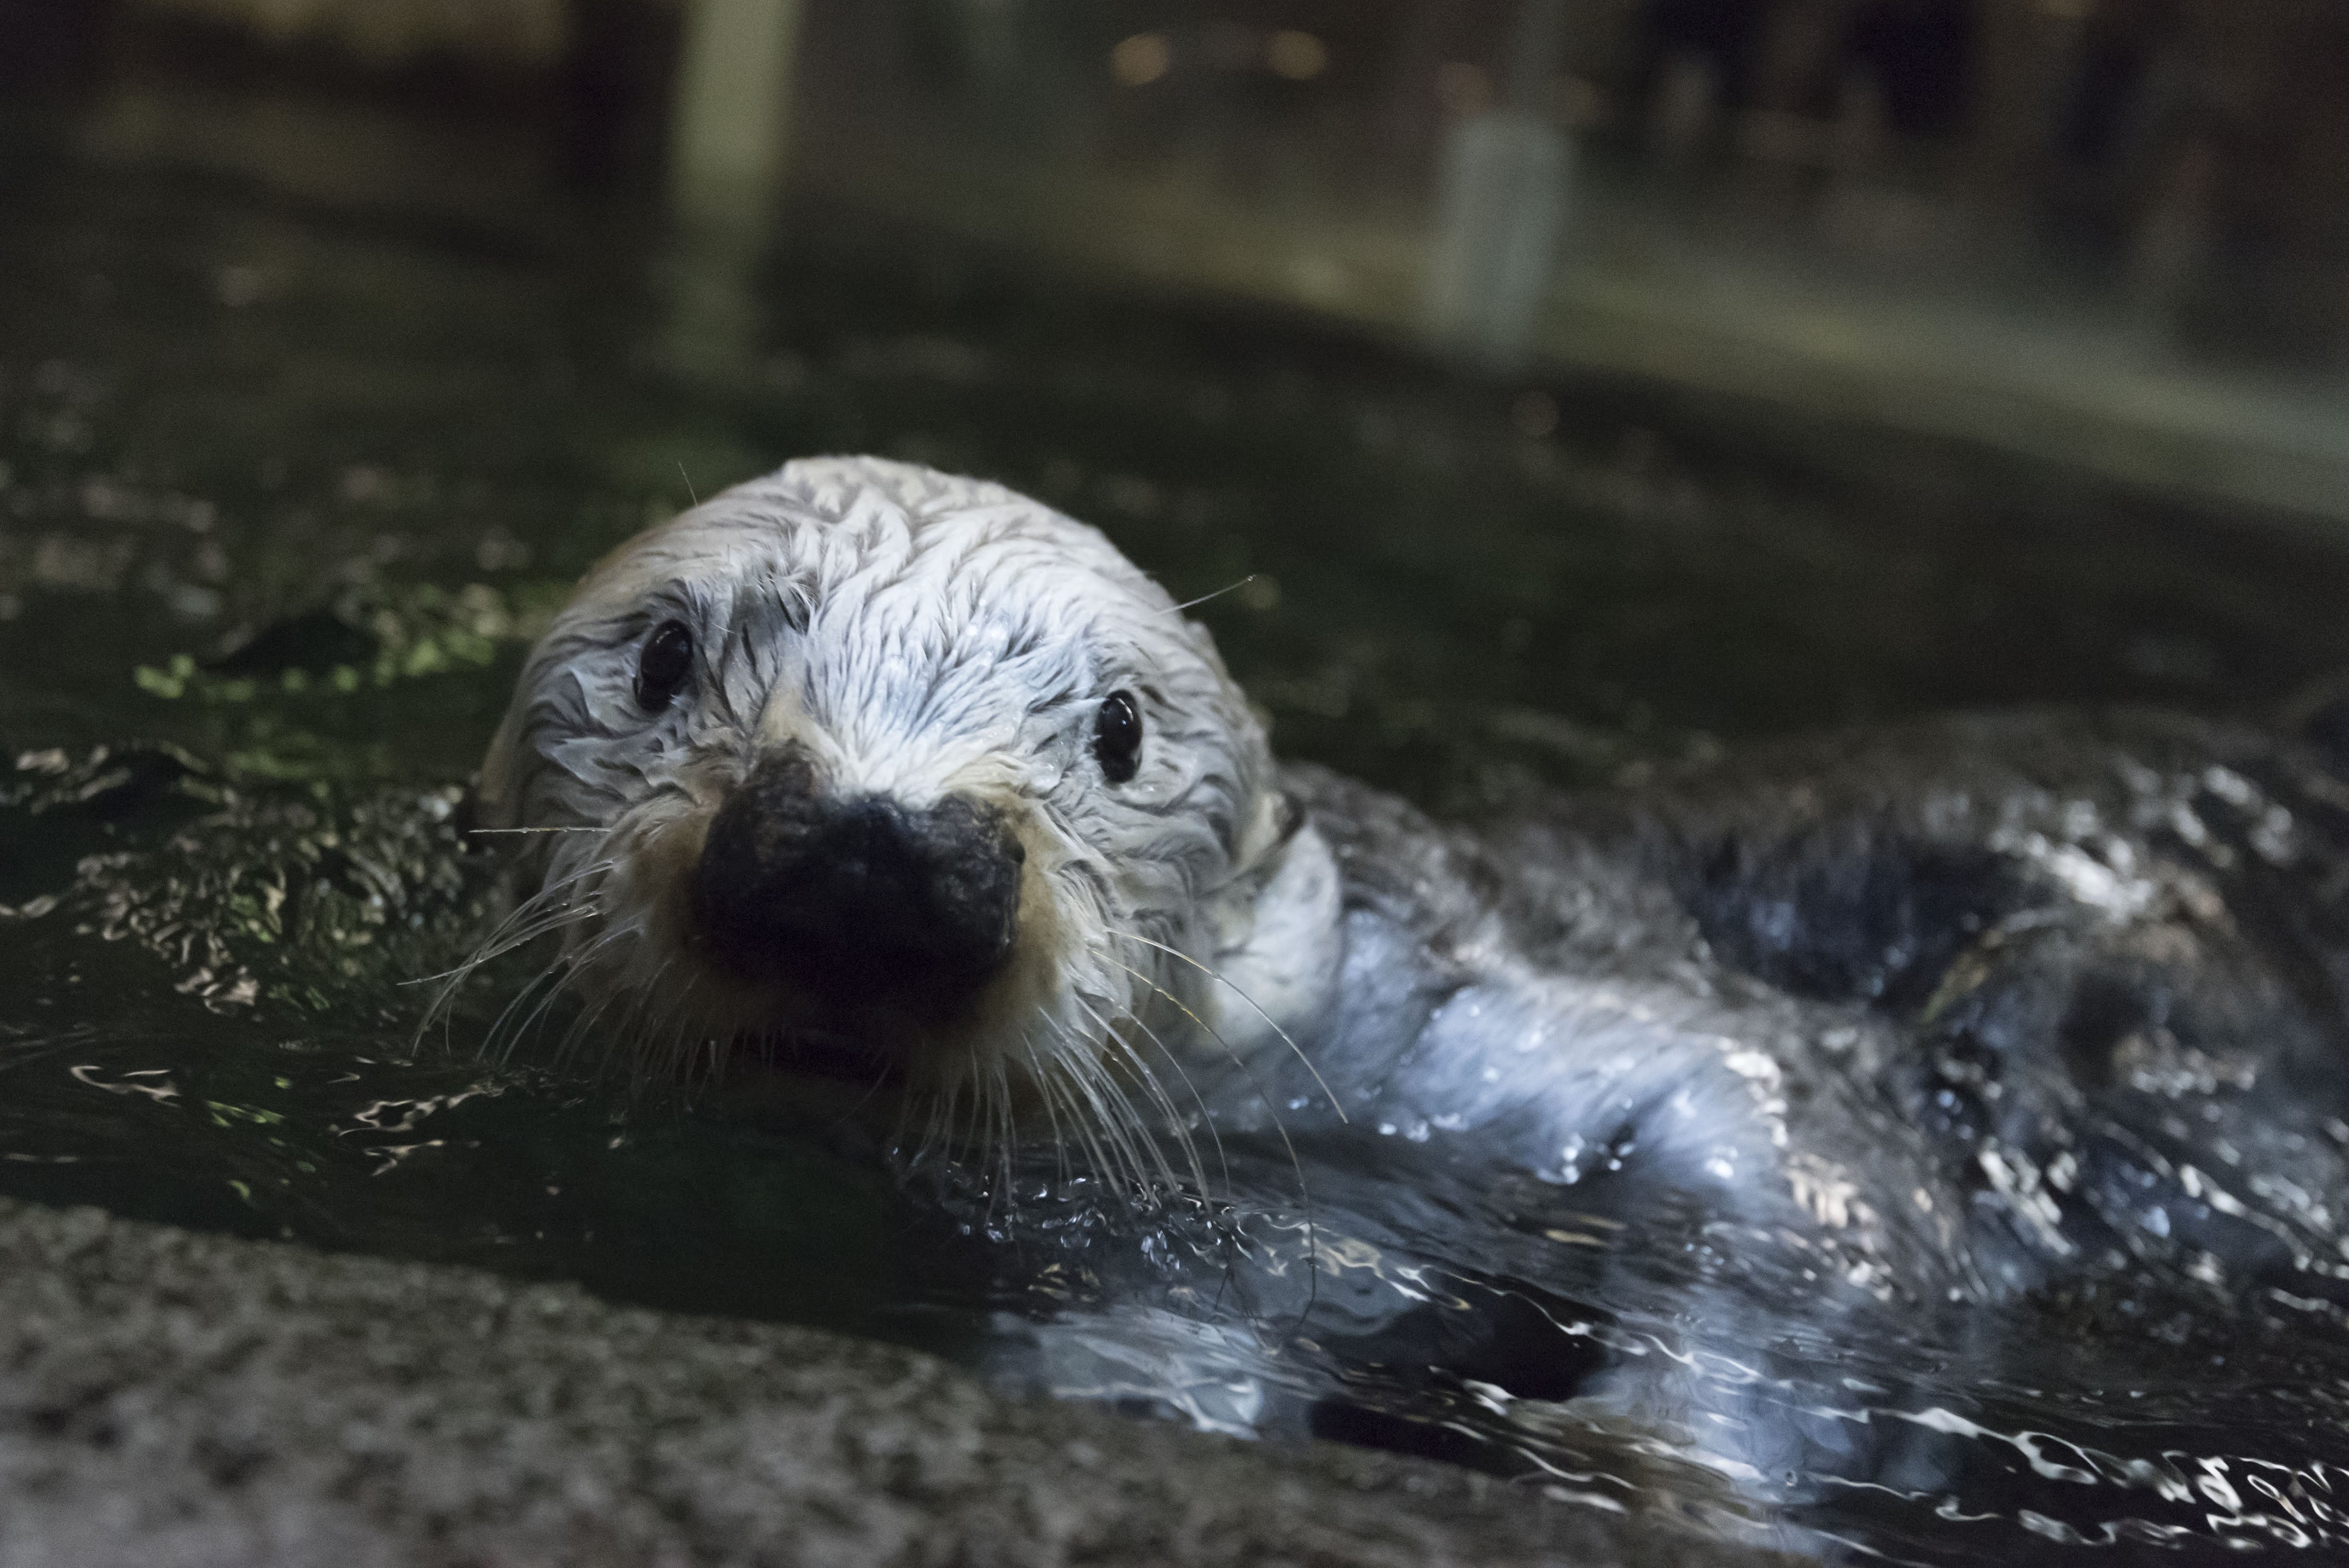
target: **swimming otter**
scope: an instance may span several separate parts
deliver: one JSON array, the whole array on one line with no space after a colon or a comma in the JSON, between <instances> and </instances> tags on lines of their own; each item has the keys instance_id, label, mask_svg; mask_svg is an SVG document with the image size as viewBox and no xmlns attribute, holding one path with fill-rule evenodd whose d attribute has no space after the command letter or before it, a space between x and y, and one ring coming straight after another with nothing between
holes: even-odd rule
<instances>
[{"instance_id":1,"label":"swimming otter","mask_svg":"<svg viewBox=\"0 0 2349 1568\"><path fill-rule=\"evenodd\" d=\"M875 459L798 461L634 540L595 569L532 655L481 776L481 821L518 834L538 889L509 929L557 932L585 1015L647 1073L714 1072L733 1054L893 1087L910 1109L909 1144L1002 1161L1023 1140L1078 1150L1124 1181L1204 1182L1195 1134L1348 1126L1555 1185L1669 1193L1812 1237L1826 1269L1859 1289L1920 1298L2030 1287L2083 1270L2148 1266L2349 1300L2342 1043L2349 1026L2349 794L2313 753L2250 732L2152 716L1961 718L1779 748L1640 792L1548 800L1470 832L1316 768L1281 768L1206 634L1098 532L1000 487Z\"/></svg>"}]
</instances>

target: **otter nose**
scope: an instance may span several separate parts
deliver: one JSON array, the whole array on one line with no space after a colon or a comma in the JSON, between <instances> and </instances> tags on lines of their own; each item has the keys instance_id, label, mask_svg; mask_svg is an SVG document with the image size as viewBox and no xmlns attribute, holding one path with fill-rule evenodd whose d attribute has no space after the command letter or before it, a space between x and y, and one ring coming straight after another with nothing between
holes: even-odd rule
<instances>
[{"instance_id":1,"label":"otter nose","mask_svg":"<svg viewBox=\"0 0 2349 1568\"><path fill-rule=\"evenodd\" d=\"M934 1016L954 1011L1001 967L1014 943L1024 851L998 811L965 797L948 796L926 808L911 809L885 796L829 797L820 791L806 752L793 746L764 756L715 815L689 890L700 939L719 960L748 977L780 977L837 1006L889 1003Z\"/></svg>"}]
</instances>

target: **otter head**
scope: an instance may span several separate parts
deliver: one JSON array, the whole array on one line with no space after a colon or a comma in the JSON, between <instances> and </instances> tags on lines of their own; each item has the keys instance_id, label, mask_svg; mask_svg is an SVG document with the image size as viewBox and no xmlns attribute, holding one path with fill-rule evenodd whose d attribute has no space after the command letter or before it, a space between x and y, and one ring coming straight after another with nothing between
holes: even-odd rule
<instances>
[{"instance_id":1,"label":"otter head","mask_svg":"<svg viewBox=\"0 0 2349 1568\"><path fill-rule=\"evenodd\" d=\"M1033 1109L1097 1129L1164 1096L1147 1051L1251 1017L1206 971L1238 965L1280 1006L1288 991L1249 946L1258 899L1293 856L1296 815L1278 796L1264 737L1206 634L1096 531L999 487L879 459L814 459L731 490L628 543L593 570L533 654L482 772L482 820L519 830L539 889L524 917L558 930L588 1017L645 1071L707 1070L746 1046L774 1060L895 1082L983 1128Z\"/></svg>"}]
</instances>

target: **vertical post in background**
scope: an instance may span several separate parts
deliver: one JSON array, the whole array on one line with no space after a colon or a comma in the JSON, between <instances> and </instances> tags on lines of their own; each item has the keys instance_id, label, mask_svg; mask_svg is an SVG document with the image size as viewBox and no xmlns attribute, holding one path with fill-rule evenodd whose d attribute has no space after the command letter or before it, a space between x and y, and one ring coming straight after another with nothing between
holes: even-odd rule
<instances>
[{"instance_id":1,"label":"vertical post in background","mask_svg":"<svg viewBox=\"0 0 2349 1568\"><path fill-rule=\"evenodd\" d=\"M690 224L727 228L761 227L783 178L801 0L688 0L680 57L670 162L672 209Z\"/></svg>"},{"instance_id":2,"label":"vertical post in background","mask_svg":"<svg viewBox=\"0 0 2349 1568\"><path fill-rule=\"evenodd\" d=\"M676 370L700 377L726 378L744 372L756 356L761 321L757 292L758 265L783 183L801 0L688 0L679 55L668 167L670 207L678 230L667 279L666 357Z\"/></svg>"},{"instance_id":3,"label":"vertical post in background","mask_svg":"<svg viewBox=\"0 0 2349 1568\"><path fill-rule=\"evenodd\" d=\"M1502 104L1448 126L1441 153L1435 225L1429 258L1425 300L1427 328L1437 344L1500 367L1515 364L1529 353L1539 314L1552 284L1565 219L1571 168L1571 146L1548 108L1547 99L1564 41L1566 0L1522 0Z\"/></svg>"},{"instance_id":4,"label":"vertical post in background","mask_svg":"<svg viewBox=\"0 0 2349 1568\"><path fill-rule=\"evenodd\" d=\"M1963 160L1966 199L1981 211L2017 225L2049 174L2057 126L2095 7L2086 0L2000 0L1982 7L1972 72L1976 84Z\"/></svg>"}]
</instances>

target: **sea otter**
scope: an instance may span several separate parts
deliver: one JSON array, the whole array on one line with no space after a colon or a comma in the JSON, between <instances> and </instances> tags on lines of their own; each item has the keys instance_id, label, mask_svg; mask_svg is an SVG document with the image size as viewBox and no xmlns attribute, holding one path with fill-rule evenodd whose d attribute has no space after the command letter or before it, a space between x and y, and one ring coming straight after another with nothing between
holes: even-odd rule
<instances>
[{"instance_id":1,"label":"sea otter","mask_svg":"<svg viewBox=\"0 0 2349 1568\"><path fill-rule=\"evenodd\" d=\"M2112 1269L2158 1270L2227 1290L2261 1286L2333 1315L2349 1295L2349 794L2320 751L2246 729L2150 715L1958 717L1785 746L1637 789L1540 799L1475 828L1437 824L1399 800L1312 767L1282 767L1206 632L1098 531L995 484L865 458L799 460L629 542L592 571L531 655L480 780L479 822L517 846L533 888L502 938L557 933L581 1023L648 1076L711 1075L744 1062L863 1084L902 1108L905 1149L1009 1171L1017 1150L1046 1149L1140 1189L1210 1185L1203 1143L1258 1135L1396 1140L1548 1188L1601 1191L1616 1213L1669 1196L1804 1242L1827 1274L1885 1300L2000 1295Z\"/></svg>"}]
</instances>

